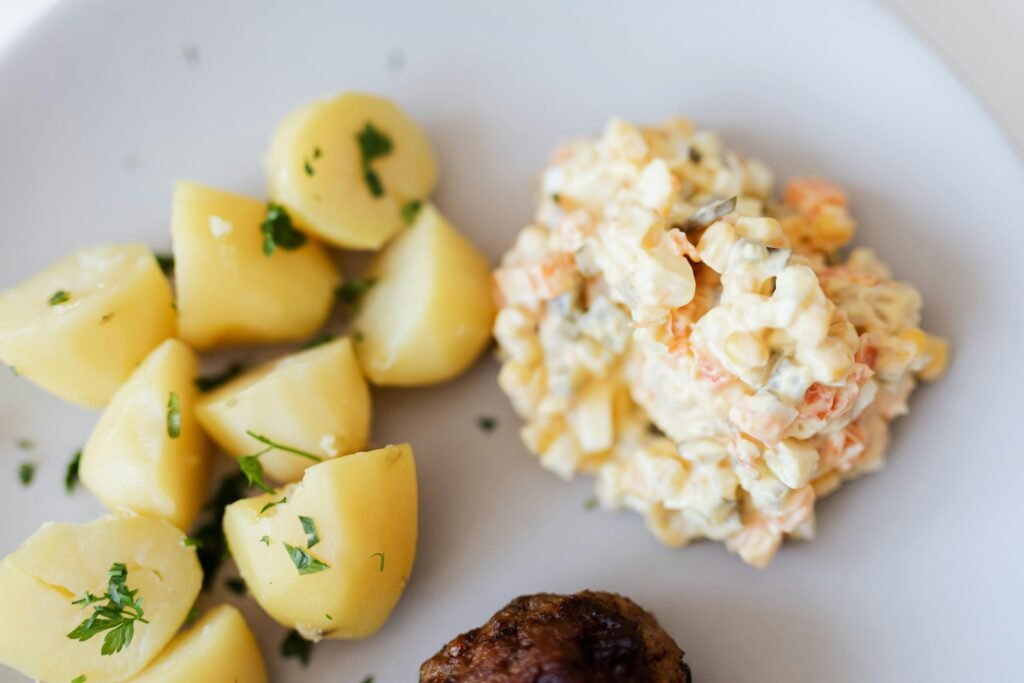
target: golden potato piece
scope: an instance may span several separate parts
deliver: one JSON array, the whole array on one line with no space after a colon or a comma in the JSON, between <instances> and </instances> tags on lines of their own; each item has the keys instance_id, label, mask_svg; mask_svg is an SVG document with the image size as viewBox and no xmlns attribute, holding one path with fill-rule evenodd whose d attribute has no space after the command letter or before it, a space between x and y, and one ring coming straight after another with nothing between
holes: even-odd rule
<instances>
[{"instance_id":1,"label":"golden potato piece","mask_svg":"<svg viewBox=\"0 0 1024 683\"><path fill-rule=\"evenodd\" d=\"M175 334L176 325L170 285L158 266L151 251L143 245L116 245L88 248L65 258L16 287L0 294L0 360L14 368L16 372L65 400L89 407L103 406L144 357L163 340Z\"/></svg>"},{"instance_id":2,"label":"golden potato piece","mask_svg":"<svg viewBox=\"0 0 1024 683\"><path fill-rule=\"evenodd\" d=\"M195 417L197 393L194 382L199 366L195 353L180 340L169 339L155 349L117 392L105 410L83 450L79 474L83 484L111 510L126 509L142 514L165 518L180 529L188 529L205 500L210 470L209 444ZM168 420L177 421L174 430Z\"/></svg>"},{"instance_id":3,"label":"golden potato piece","mask_svg":"<svg viewBox=\"0 0 1024 683\"><path fill-rule=\"evenodd\" d=\"M164 520L131 515L106 515L84 524L46 523L0 564L0 662L31 678L46 681L67 682L84 675L87 681L121 681L137 673L165 648L185 619L200 589L202 575L194 548L183 545L183 533ZM88 592L101 597L108 589L109 571L114 563L123 563L127 569L126 588L137 591L147 623L134 622L134 634L131 642L118 653L101 655L105 632L83 642L66 636L93 613L92 607L71 604Z\"/></svg>"},{"instance_id":4,"label":"golden potato piece","mask_svg":"<svg viewBox=\"0 0 1024 683\"><path fill-rule=\"evenodd\" d=\"M131 679L130 683L247 683L266 683L267 677L264 662L258 644L240 612L232 606L225 604L212 609L186 631L175 637L167 647L141 674Z\"/></svg>"},{"instance_id":5,"label":"golden potato piece","mask_svg":"<svg viewBox=\"0 0 1024 683\"><path fill-rule=\"evenodd\" d=\"M371 263L367 274L377 282L365 295L353 324L363 339L356 346L356 352L365 374L374 384L404 386L432 384L452 378L467 369L488 344L495 312L491 294L491 275L487 260L429 204L421 210L413 226L390 243Z\"/></svg>"},{"instance_id":6,"label":"golden potato piece","mask_svg":"<svg viewBox=\"0 0 1024 683\"><path fill-rule=\"evenodd\" d=\"M366 444L371 422L371 402L368 388L354 354L350 340L346 338L333 341L255 368L200 399L197 414L202 426L226 452L235 456L250 454L263 446L246 432L250 431L327 459L360 451ZM263 470L279 482L296 482L314 461L282 451L272 451L261 457Z\"/></svg>"},{"instance_id":7,"label":"golden potato piece","mask_svg":"<svg viewBox=\"0 0 1024 683\"><path fill-rule=\"evenodd\" d=\"M198 350L251 343L301 340L311 335L324 323L334 302L334 289L340 280L340 273L320 244L308 240L296 249L277 248L270 254L265 253L261 226L268 215L268 204L185 181L176 185L171 226L178 300L180 337Z\"/></svg>"},{"instance_id":8,"label":"golden potato piece","mask_svg":"<svg viewBox=\"0 0 1024 683\"><path fill-rule=\"evenodd\" d=\"M224 529L235 560L252 596L280 624L297 629L306 639L335 638L360 638L372 634L384 623L397 602L410 575L414 559L417 534L417 488L413 453L408 445L397 445L323 462L307 469L303 480L273 493L241 500L225 508ZM266 507L286 496L288 501Z\"/></svg>"},{"instance_id":9,"label":"golden potato piece","mask_svg":"<svg viewBox=\"0 0 1024 683\"><path fill-rule=\"evenodd\" d=\"M330 100L310 104L290 114L279 126L272 141L269 163L270 193L273 200L287 207L303 227L336 245L354 249L377 249L403 227L402 209L408 202L423 200L430 194L437 181L437 165L428 139L421 129L391 101L371 95L349 92Z\"/></svg>"}]
</instances>

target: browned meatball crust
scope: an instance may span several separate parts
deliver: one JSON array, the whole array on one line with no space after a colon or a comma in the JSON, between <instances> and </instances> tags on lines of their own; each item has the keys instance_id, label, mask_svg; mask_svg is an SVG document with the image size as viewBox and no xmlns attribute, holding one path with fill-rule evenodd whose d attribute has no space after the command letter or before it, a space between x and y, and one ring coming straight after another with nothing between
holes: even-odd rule
<instances>
[{"instance_id":1,"label":"browned meatball crust","mask_svg":"<svg viewBox=\"0 0 1024 683\"><path fill-rule=\"evenodd\" d=\"M690 669L683 660L684 653L660 626L652 615L627 598L611 593L585 591L571 595L540 594L516 598L481 627L456 637L421 666L419 683L691 683Z\"/></svg>"}]
</instances>

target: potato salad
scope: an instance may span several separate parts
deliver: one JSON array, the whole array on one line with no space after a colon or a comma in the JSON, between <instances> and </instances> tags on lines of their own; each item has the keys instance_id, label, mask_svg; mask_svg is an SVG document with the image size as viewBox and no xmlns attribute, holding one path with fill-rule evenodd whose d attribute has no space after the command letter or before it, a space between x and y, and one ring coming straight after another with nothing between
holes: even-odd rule
<instances>
[{"instance_id":1,"label":"potato salad","mask_svg":"<svg viewBox=\"0 0 1024 683\"><path fill-rule=\"evenodd\" d=\"M556 151L542 177L542 194L533 223L524 228L494 274L499 310L494 329L503 362L498 381L524 422L521 437L543 466L567 480L579 471L596 475L596 495L603 507L635 509L662 543L678 547L700 538L719 540L751 566L767 565L785 538L811 539L815 532L814 503L845 481L882 466L892 419L907 412L907 400L918 381L939 378L947 362L946 342L921 330L922 297L913 286L894 279L888 267L868 248L840 254L856 230L843 189L817 178L793 178L777 198L771 169L722 146L719 137L678 118L650 128L612 119L601 138L570 142Z\"/></svg>"}]
</instances>

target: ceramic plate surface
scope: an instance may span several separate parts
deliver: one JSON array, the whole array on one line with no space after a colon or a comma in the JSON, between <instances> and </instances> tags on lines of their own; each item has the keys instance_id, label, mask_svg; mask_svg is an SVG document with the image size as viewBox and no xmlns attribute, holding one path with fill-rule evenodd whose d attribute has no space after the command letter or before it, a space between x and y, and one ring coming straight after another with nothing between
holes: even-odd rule
<instances>
[{"instance_id":1,"label":"ceramic plate surface","mask_svg":"<svg viewBox=\"0 0 1024 683\"><path fill-rule=\"evenodd\" d=\"M1020 432L1022 366L1022 164L971 95L920 42L882 8L867 2L409 2L82 0L62 3L0 56L0 287L10 286L75 248L96 243L139 240L166 249L172 181L182 177L257 196L265 192L263 158L276 122L301 103L352 88L394 96L429 132L439 155L443 178L436 202L495 261L531 215L535 177L555 144L566 137L596 134L611 114L648 122L679 112L721 132L727 143L788 175L816 172L849 188L861 244L873 247L925 295L925 327L951 339L955 355L948 377L916 395L910 416L898 422L887 469L850 484L818 506L819 540L786 546L766 570L755 571L714 543L672 552L657 545L636 515L585 510L591 480L563 483L541 469L517 439L517 420L495 384L496 363L488 358L452 384L427 390L375 392L375 440L413 442L420 475L421 534L414 576L389 623L370 640L317 645L308 670L276 656L282 632L253 602L222 591L204 600L239 603L258 634L275 681L357 683L370 673L381 683L415 680L418 665L453 635L484 621L510 598L526 592L601 589L622 592L652 610L685 650L699 683L1014 680L1024 668L1019 494L1024 488ZM66 497L61 484L67 458L87 437L97 414L65 404L4 371L0 377L0 552L7 554L48 519L87 521L102 509L86 491ZM37 480L26 490L17 484L18 437L36 441ZM481 414L497 416L497 432L483 435L475 424ZM22 680L4 669L0 681Z\"/></svg>"}]
</instances>

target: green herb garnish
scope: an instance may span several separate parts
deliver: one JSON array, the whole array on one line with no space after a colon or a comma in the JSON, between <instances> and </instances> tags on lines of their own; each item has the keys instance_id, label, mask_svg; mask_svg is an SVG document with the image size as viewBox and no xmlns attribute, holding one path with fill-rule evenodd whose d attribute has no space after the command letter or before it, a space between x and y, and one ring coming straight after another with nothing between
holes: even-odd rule
<instances>
[{"instance_id":1,"label":"green herb garnish","mask_svg":"<svg viewBox=\"0 0 1024 683\"><path fill-rule=\"evenodd\" d=\"M94 613L66 635L70 639L84 642L101 633L107 631L101 649L101 655L106 656L115 654L131 644L134 633L135 622L147 623L141 604L141 599L137 597L138 591L127 588L127 567L122 563L114 563L108 571L108 590L102 597L86 592L84 597L71 603L85 607L92 607Z\"/></svg>"},{"instance_id":2,"label":"green herb garnish","mask_svg":"<svg viewBox=\"0 0 1024 683\"><path fill-rule=\"evenodd\" d=\"M288 498L285 496L278 500L269 502L262 506L258 514L262 515L266 511L275 507L279 505L287 503Z\"/></svg>"},{"instance_id":3,"label":"green herb garnish","mask_svg":"<svg viewBox=\"0 0 1024 683\"><path fill-rule=\"evenodd\" d=\"M310 658L312 643L304 638L295 630L290 630L282 641L280 649L281 656L285 658L294 658L298 659L304 668L308 665Z\"/></svg>"},{"instance_id":4,"label":"green herb garnish","mask_svg":"<svg viewBox=\"0 0 1024 683\"><path fill-rule=\"evenodd\" d=\"M301 516L300 514L299 519L302 526L303 530L307 537L307 548L312 548L320 541L314 520L307 516Z\"/></svg>"},{"instance_id":5,"label":"green herb garnish","mask_svg":"<svg viewBox=\"0 0 1024 683\"><path fill-rule=\"evenodd\" d=\"M64 290L58 290L49 298L48 303L51 307L57 305L67 302L70 298L70 293Z\"/></svg>"},{"instance_id":6,"label":"green herb garnish","mask_svg":"<svg viewBox=\"0 0 1024 683\"><path fill-rule=\"evenodd\" d=\"M18 477L20 482L23 487L26 487L31 484L35 474L35 464L31 462L26 461L19 464L18 471Z\"/></svg>"},{"instance_id":7,"label":"green herb garnish","mask_svg":"<svg viewBox=\"0 0 1024 683\"><path fill-rule=\"evenodd\" d=\"M83 674L78 676L71 681L71 683L86 683L87 679L86 675Z\"/></svg>"},{"instance_id":8,"label":"green herb garnish","mask_svg":"<svg viewBox=\"0 0 1024 683\"><path fill-rule=\"evenodd\" d=\"M414 224L417 217L422 207L422 202L418 200L410 200L403 205L401 209L401 215L405 223L410 226Z\"/></svg>"},{"instance_id":9,"label":"green herb garnish","mask_svg":"<svg viewBox=\"0 0 1024 683\"><path fill-rule=\"evenodd\" d=\"M355 136L360 150L362 168L364 180L370 192L373 197L381 197L384 193L384 188L379 176L371 167L371 163L376 159L390 154L392 150L392 142L388 137L369 122L366 122L364 128Z\"/></svg>"},{"instance_id":10,"label":"green herb garnish","mask_svg":"<svg viewBox=\"0 0 1024 683\"><path fill-rule=\"evenodd\" d=\"M175 266L175 260L173 255L164 253L157 253L154 254L156 262L165 276L169 276L173 273Z\"/></svg>"},{"instance_id":11,"label":"green herb garnish","mask_svg":"<svg viewBox=\"0 0 1024 683\"><path fill-rule=\"evenodd\" d=\"M593 510L598 506L599 502L596 497L590 497L584 501L584 509L589 510Z\"/></svg>"},{"instance_id":12,"label":"green herb garnish","mask_svg":"<svg viewBox=\"0 0 1024 683\"><path fill-rule=\"evenodd\" d=\"M271 540L269 536L265 535L260 538L260 542L264 543L265 545L269 547L271 542Z\"/></svg>"},{"instance_id":13,"label":"green herb garnish","mask_svg":"<svg viewBox=\"0 0 1024 683\"><path fill-rule=\"evenodd\" d=\"M354 304L371 288L376 284L376 278L368 278L366 279L355 279L347 280L335 289L335 293L338 299L347 304Z\"/></svg>"},{"instance_id":14,"label":"green herb garnish","mask_svg":"<svg viewBox=\"0 0 1024 683\"><path fill-rule=\"evenodd\" d=\"M181 415L180 400L178 395L172 391L169 395L167 410L167 432L169 437L173 439L179 438L181 434Z\"/></svg>"},{"instance_id":15,"label":"green herb garnish","mask_svg":"<svg viewBox=\"0 0 1024 683\"><path fill-rule=\"evenodd\" d=\"M492 433L497 427L497 419L491 416L481 416L477 418L477 425L480 430L486 433Z\"/></svg>"},{"instance_id":16,"label":"green herb garnish","mask_svg":"<svg viewBox=\"0 0 1024 683\"><path fill-rule=\"evenodd\" d=\"M67 494L72 494L78 482L79 476L80 463L82 455L82 450L78 449L73 455L66 468L64 484L65 488Z\"/></svg>"},{"instance_id":17,"label":"green herb garnish","mask_svg":"<svg viewBox=\"0 0 1024 683\"><path fill-rule=\"evenodd\" d=\"M225 586L228 590L237 595L244 595L246 592L246 583L241 577L233 577L225 580Z\"/></svg>"},{"instance_id":18,"label":"green herb garnish","mask_svg":"<svg viewBox=\"0 0 1024 683\"><path fill-rule=\"evenodd\" d=\"M375 679L374 675L368 675L363 679L362 683L374 683Z\"/></svg>"},{"instance_id":19,"label":"green herb garnish","mask_svg":"<svg viewBox=\"0 0 1024 683\"><path fill-rule=\"evenodd\" d=\"M244 455L237 458L238 463L249 484L255 486L268 493L273 493L274 489L268 485L263 477L263 467L258 458L271 451L278 450L291 453L318 462L322 461L321 457L300 449L277 443L265 436L246 430L249 436L266 445L267 447L256 453L249 455Z\"/></svg>"},{"instance_id":20,"label":"green herb garnish","mask_svg":"<svg viewBox=\"0 0 1024 683\"><path fill-rule=\"evenodd\" d=\"M329 613L325 613L325 618L328 620L333 620L333 616Z\"/></svg>"},{"instance_id":21,"label":"green herb garnish","mask_svg":"<svg viewBox=\"0 0 1024 683\"><path fill-rule=\"evenodd\" d=\"M277 248L288 250L294 250L303 246L308 241L304 234L296 230L288 213L284 207L272 202L268 206L266 217L260 227L263 238L263 253L267 256L271 256Z\"/></svg>"},{"instance_id":22,"label":"green herb garnish","mask_svg":"<svg viewBox=\"0 0 1024 683\"><path fill-rule=\"evenodd\" d=\"M194 547L199 548L203 546L203 540L201 539L188 536L184 536L181 541L181 545L187 547Z\"/></svg>"},{"instance_id":23,"label":"green herb garnish","mask_svg":"<svg viewBox=\"0 0 1024 683\"><path fill-rule=\"evenodd\" d=\"M23 438L18 438L15 443L16 447L20 450L27 451L33 450L35 446L34 442L29 439Z\"/></svg>"},{"instance_id":24,"label":"green herb garnish","mask_svg":"<svg viewBox=\"0 0 1024 683\"><path fill-rule=\"evenodd\" d=\"M244 369L244 365L238 362L234 362L221 372L216 374L198 377L193 380L194 384L200 393L206 393L211 391L226 383L241 373Z\"/></svg>"},{"instance_id":25,"label":"green herb garnish","mask_svg":"<svg viewBox=\"0 0 1024 683\"><path fill-rule=\"evenodd\" d=\"M384 571L385 556L383 552L379 552L371 555L370 558L379 556L380 560L379 561L379 571L382 572Z\"/></svg>"},{"instance_id":26,"label":"green herb garnish","mask_svg":"<svg viewBox=\"0 0 1024 683\"><path fill-rule=\"evenodd\" d=\"M314 170L311 163L307 159L303 164L305 173L309 176L314 176Z\"/></svg>"},{"instance_id":27,"label":"green herb garnish","mask_svg":"<svg viewBox=\"0 0 1024 683\"><path fill-rule=\"evenodd\" d=\"M312 556L307 550L283 542L283 544L300 575L314 574L329 568L329 565Z\"/></svg>"},{"instance_id":28,"label":"green herb garnish","mask_svg":"<svg viewBox=\"0 0 1024 683\"><path fill-rule=\"evenodd\" d=\"M193 623L198 617L198 609L194 604L190 609L185 618L184 625L187 626Z\"/></svg>"}]
</instances>

